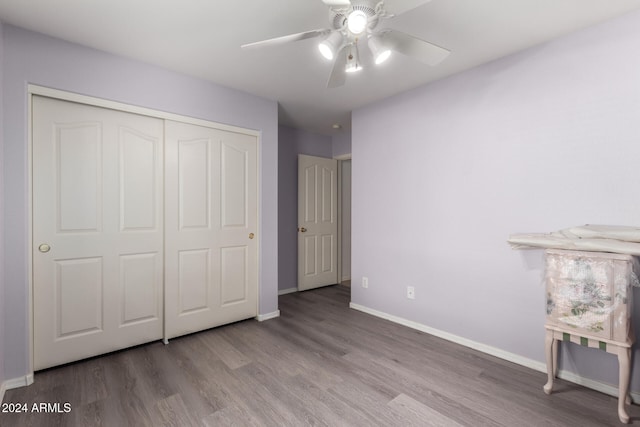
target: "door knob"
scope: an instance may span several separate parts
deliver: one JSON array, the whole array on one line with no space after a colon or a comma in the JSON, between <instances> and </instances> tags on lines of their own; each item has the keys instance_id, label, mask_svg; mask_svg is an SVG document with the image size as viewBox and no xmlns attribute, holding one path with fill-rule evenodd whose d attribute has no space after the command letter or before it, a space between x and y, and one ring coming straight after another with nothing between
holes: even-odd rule
<instances>
[{"instance_id":1,"label":"door knob","mask_svg":"<svg viewBox=\"0 0 640 427\"><path fill-rule=\"evenodd\" d=\"M254 239L255 236L254 233L250 233L249 235L249 239Z\"/></svg>"},{"instance_id":2,"label":"door knob","mask_svg":"<svg viewBox=\"0 0 640 427\"><path fill-rule=\"evenodd\" d=\"M44 243L40 245L39 246L38 248L40 252L45 253L49 252L51 248L49 244Z\"/></svg>"},{"instance_id":3,"label":"door knob","mask_svg":"<svg viewBox=\"0 0 640 427\"><path fill-rule=\"evenodd\" d=\"M299 227L298 230L300 232L306 232L307 230L307 229L303 227Z\"/></svg>"}]
</instances>

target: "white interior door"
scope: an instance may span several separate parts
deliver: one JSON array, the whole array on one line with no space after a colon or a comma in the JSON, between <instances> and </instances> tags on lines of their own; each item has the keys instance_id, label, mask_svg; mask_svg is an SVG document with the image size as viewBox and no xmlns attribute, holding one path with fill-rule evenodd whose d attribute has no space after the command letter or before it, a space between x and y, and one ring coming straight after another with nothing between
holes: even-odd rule
<instances>
[{"instance_id":1,"label":"white interior door","mask_svg":"<svg viewBox=\"0 0 640 427\"><path fill-rule=\"evenodd\" d=\"M163 120L42 97L34 96L32 117L33 155L33 253L34 367L37 370L162 338L163 197L162 192Z\"/></svg>"},{"instance_id":2,"label":"white interior door","mask_svg":"<svg viewBox=\"0 0 640 427\"><path fill-rule=\"evenodd\" d=\"M337 160L304 155L299 155L298 174L298 290L305 290L338 283L337 260L338 223L337 212Z\"/></svg>"},{"instance_id":3,"label":"white interior door","mask_svg":"<svg viewBox=\"0 0 640 427\"><path fill-rule=\"evenodd\" d=\"M165 127L165 152L166 158L165 181L166 200L165 223L166 246L165 269L165 339L235 321L257 316L258 263L257 206L257 137L249 135L182 123L167 121Z\"/></svg>"}]
</instances>

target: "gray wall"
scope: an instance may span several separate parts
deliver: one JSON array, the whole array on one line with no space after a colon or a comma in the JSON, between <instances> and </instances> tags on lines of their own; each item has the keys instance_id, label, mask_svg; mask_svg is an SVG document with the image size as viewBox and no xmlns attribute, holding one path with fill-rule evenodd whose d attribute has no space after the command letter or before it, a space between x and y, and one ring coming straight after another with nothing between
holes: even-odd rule
<instances>
[{"instance_id":1,"label":"gray wall","mask_svg":"<svg viewBox=\"0 0 640 427\"><path fill-rule=\"evenodd\" d=\"M28 333L27 310L28 274L27 263L28 199L27 182L27 84L31 83L131 104L261 131L260 158L260 274L260 313L265 314L277 311L277 193L278 131L277 103L201 80L41 35L4 24L3 90L4 112L4 169L6 181L12 184L5 189L5 246L12 249L5 253L5 316L7 326L3 344L5 378L18 378L28 373Z\"/></svg>"},{"instance_id":2,"label":"gray wall","mask_svg":"<svg viewBox=\"0 0 640 427\"><path fill-rule=\"evenodd\" d=\"M332 141L330 137L284 126L279 126L278 159L278 221L279 237L278 256L279 290L297 288L297 180L298 154L303 154L328 158L332 158Z\"/></svg>"},{"instance_id":3,"label":"gray wall","mask_svg":"<svg viewBox=\"0 0 640 427\"><path fill-rule=\"evenodd\" d=\"M353 173L353 228L352 302L538 361L543 362L544 328L543 251L512 251L505 242L510 233L551 231L584 223L640 225L640 205L638 198L640 144L640 41L640 12L625 16L357 110L352 115ZM617 385L617 357L570 344L562 353L561 366L585 377ZM633 372L632 389L640 392L640 369ZM406 286L415 286L416 300L406 299ZM361 276L369 276L369 289L360 287ZM636 298L636 319L640 317L640 299Z\"/></svg>"}]
</instances>

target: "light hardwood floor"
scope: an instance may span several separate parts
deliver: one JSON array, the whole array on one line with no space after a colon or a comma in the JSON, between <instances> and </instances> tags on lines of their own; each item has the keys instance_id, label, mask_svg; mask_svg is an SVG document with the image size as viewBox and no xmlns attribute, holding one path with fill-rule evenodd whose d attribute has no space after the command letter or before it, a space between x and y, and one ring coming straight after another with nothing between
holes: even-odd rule
<instances>
[{"instance_id":1,"label":"light hardwood floor","mask_svg":"<svg viewBox=\"0 0 640 427\"><path fill-rule=\"evenodd\" d=\"M296 426L313 425L348 426L618 426L617 399L559 380L552 396L544 395L542 388L547 378L543 374L440 339L348 308L350 288L343 286L333 286L316 290L280 296L281 317L260 323L253 319L172 340L168 346L158 342L36 373L34 385L7 391L3 403L26 403L30 408L35 403L70 403L71 413L0 414L0 426L215 426ZM640 408L632 405L630 413L635 424L639 424Z\"/></svg>"}]
</instances>

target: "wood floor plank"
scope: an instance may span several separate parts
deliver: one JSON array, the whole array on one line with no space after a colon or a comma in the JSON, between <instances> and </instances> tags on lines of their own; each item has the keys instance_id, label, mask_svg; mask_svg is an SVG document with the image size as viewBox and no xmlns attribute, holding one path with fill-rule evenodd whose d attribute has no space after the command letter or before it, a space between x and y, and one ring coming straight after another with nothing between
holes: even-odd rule
<instances>
[{"instance_id":1,"label":"wood floor plank","mask_svg":"<svg viewBox=\"0 0 640 427\"><path fill-rule=\"evenodd\" d=\"M306 398L305 402L314 402L325 415L325 419L331 419L332 425L341 426L364 426L369 424L367 417L358 411L342 399L324 389L319 388L311 378L314 373L307 373L307 375L296 375L295 377L287 378L285 385L291 388L294 392L302 394Z\"/></svg>"},{"instance_id":2,"label":"wood floor plank","mask_svg":"<svg viewBox=\"0 0 640 427\"><path fill-rule=\"evenodd\" d=\"M389 407L394 408L399 412L404 414L404 416L407 420L407 425L416 426L445 426L456 427L463 426L454 420L440 413L410 397L404 394L400 394L388 403Z\"/></svg>"},{"instance_id":3,"label":"wood floor plank","mask_svg":"<svg viewBox=\"0 0 640 427\"><path fill-rule=\"evenodd\" d=\"M181 368L176 372L180 375L179 386L180 393L200 418L205 417L228 406L236 404L235 400L224 383L215 380L222 371L227 371L225 363L208 351L203 351L201 340L184 340L175 345L175 341L168 345L168 355L167 364L177 363ZM166 370L172 370L171 366L167 366Z\"/></svg>"},{"instance_id":4,"label":"wood floor plank","mask_svg":"<svg viewBox=\"0 0 640 427\"><path fill-rule=\"evenodd\" d=\"M316 416L315 405L308 405L301 400L301 396L293 393L292 390L280 382L278 378L268 374L264 367L256 363L241 368L239 375L247 384L251 384L257 392L264 396L268 393L269 399L269 406L272 406L282 414L287 416L287 422L291 422L295 425L320 425L327 426L331 425L324 418L321 413L319 417Z\"/></svg>"},{"instance_id":5,"label":"wood floor plank","mask_svg":"<svg viewBox=\"0 0 640 427\"><path fill-rule=\"evenodd\" d=\"M314 372L313 380L318 386L324 389L342 381L342 372L336 372L339 364L336 358L332 359L318 348L308 346L303 337L298 337L288 333L278 322L265 322L259 328L247 327L237 331L236 346L256 360L269 360L269 366L285 376L292 376L309 372Z\"/></svg>"},{"instance_id":6,"label":"wood floor plank","mask_svg":"<svg viewBox=\"0 0 640 427\"><path fill-rule=\"evenodd\" d=\"M235 369L251 363L251 359L247 357L239 351L221 334L201 334L199 337L208 349L218 356L230 369Z\"/></svg>"},{"instance_id":7,"label":"wood floor plank","mask_svg":"<svg viewBox=\"0 0 640 427\"><path fill-rule=\"evenodd\" d=\"M239 405L237 406L230 406L211 414L203 419L203 425L207 427L232 426L259 427L264 426L264 424L260 419L253 416L249 412L245 407Z\"/></svg>"},{"instance_id":8,"label":"wood floor plank","mask_svg":"<svg viewBox=\"0 0 640 427\"><path fill-rule=\"evenodd\" d=\"M329 389L327 392L344 401L352 410L366 418L366 425L377 426L398 426L403 424L403 418L394 412L385 410L386 405L390 400L387 390L383 391L378 390L375 384L371 385L354 380L347 380Z\"/></svg>"},{"instance_id":9,"label":"wood floor plank","mask_svg":"<svg viewBox=\"0 0 640 427\"><path fill-rule=\"evenodd\" d=\"M394 385L391 399L402 392L415 396L430 396L430 404L434 410L444 413L453 413L452 417L460 423L469 423L473 421L476 425L495 425L494 416L500 416L514 423L518 419L509 419L511 415L508 411L504 411L492 395L481 390L471 378L461 376L457 373L440 370L436 366L422 371L418 375L413 371L393 361L382 358L366 357L362 354L354 353L344 357L358 362L354 368L364 380L367 376L369 382L383 384L387 387ZM466 403L465 399L470 395L473 390L473 398ZM464 388L458 385L465 384Z\"/></svg>"},{"instance_id":10,"label":"wood floor plank","mask_svg":"<svg viewBox=\"0 0 640 427\"><path fill-rule=\"evenodd\" d=\"M0 426L105 426L302 426L509 426L618 426L617 399L558 379L553 394L548 396L541 390L547 375L348 308L351 290L343 285L324 288L281 296L279 302L281 317L264 322L249 320L174 339L167 345L157 342L35 373L34 385L6 391L4 403L68 403L72 409L70 413L54 412L0 413ZM629 409L633 424L640 425L640 408L633 404Z\"/></svg>"},{"instance_id":11,"label":"wood floor plank","mask_svg":"<svg viewBox=\"0 0 640 427\"><path fill-rule=\"evenodd\" d=\"M197 426L201 424L191 417L191 412L183 400L181 394L175 394L156 402L154 411L152 411L152 416L154 419L154 425L158 426L183 427Z\"/></svg>"},{"instance_id":12,"label":"wood floor plank","mask_svg":"<svg viewBox=\"0 0 640 427\"><path fill-rule=\"evenodd\" d=\"M101 402L103 409L103 416L107 421L105 425L116 425L116 424L145 427L152 425L150 415L145 404L149 398L145 387L141 385L144 381L143 375L139 374L131 357L134 349L102 357L95 360L102 360L105 373L105 381L109 397ZM81 367L82 362L78 362Z\"/></svg>"},{"instance_id":13,"label":"wood floor plank","mask_svg":"<svg viewBox=\"0 0 640 427\"><path fill-rule=\"evenodd\" d=\"M271 390L258 382L251 375L247 373L245 367L235 372L234 379L238 380L239 384L235 395L244 400L251 413L259 417L268 425L279 426L295 426L302 425L300 419L293 413L287 407Z\"/></svg>"},{"instance_id":14,"label":"wood floor plank","mask_svg":"<svg viewBox=\"0 0 640 427\"><path fill-rule=\"evenodd\" d=\"M77 388L81 405L87 405L104 399L108 397L108 392L106 383L104 367L99 359L91 359L83 369L75 369L74 373L77 377L76 383L79 384Z\"/></svg>"},{"instance_id":15,"label":"wood floor plank","mask_svg":"<svg viewBox=\"0 0 640 427\"><path fill-rule=\"evenodd\" d=\"M94 401L94 402L86 404L76 408L73 411L73 421L75 425L102 427L109 426L105 424L106 420L103 417L105 410L103 406L104 402L102 401Z\"/></svg>"}]
</instances>

